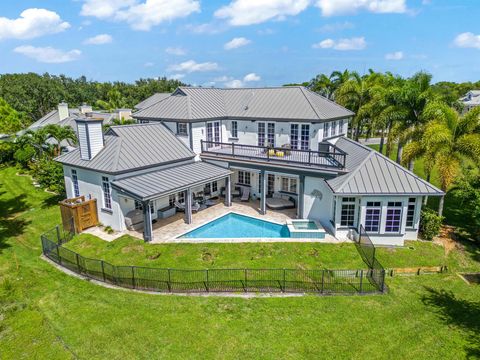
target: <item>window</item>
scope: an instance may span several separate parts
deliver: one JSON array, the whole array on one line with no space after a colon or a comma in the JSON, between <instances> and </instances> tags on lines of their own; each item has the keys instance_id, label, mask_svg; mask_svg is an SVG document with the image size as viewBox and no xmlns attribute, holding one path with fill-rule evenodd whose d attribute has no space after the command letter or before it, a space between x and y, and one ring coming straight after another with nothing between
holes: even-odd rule
<instances>
[{"instance_id":1,"label":"window","mask_svg":"<svg viewBox=\"0 0 480 360\"><path fill-rule=\"evenodd\" d=\"M236 138L238 138L238 125L237 121L232 121L231 124L231 137Z\"/></svg>"},{"instance_id":2,"label":"window","mask_svg":"<svg viewBox=\"0 0 480 360\"><path fill-rule=\"evenodd\" d=\"M212 182L211 186L212 188L212 192L217 192L218 190L218 185L217 181L213 181L215 182Z\"/></svg>"},{"instance_id":3,"label":"window","mask_svg":"<svg viewBox=\"0 0 480 360\"><path fill-rule=\"evenodd\" d=\"M217 143L221 142L220 141L220 122L216 121L215 123L214 121L214 141Z\"/></svg>"},{"instance_id":4,"label":"window","mask_svg":"<svg viewBox=\"0 0 480 360\"><path fill-rule=\"evenodd\" d=\"M343 119L339 121L339 134L343 134L345 133L344 130L344 121Z\"/></svg>"},{"instance_id":5,"label":"window","mask_svg":"<svg viewBox=\"0 0 480 360\"><path fill-rule=\"evenodd\" d=\"M400 232L401 223L402 209L402 202L388 202L385 227L385 232Z\"/></svg>"},{"instance_id":6,"label":"window","mask_svg":"<svg viewBox=\"0 0 480 360\"><path fill-rule=\"evenodd\" d=\"M77 173L78 172L74 169L71 170L72 179L74 194L75 197L79 197L80 195L78 179Z\"/></svg>"},{"instance_id":7,"label":"window","mask_svg":"<svg viewBox=\"0 0 480 360\"><path fill-rule=\"evenodd\" d=\"M297 191L297 178L283 177L281 179L281 190L285 192L289 192L296 193Z\"/></svg>"},{"instance_id":8,"label":"window","mask_svg":"<svg viewBox=\"0 0 480 360\"><path fill-rule=\"evenodd\" d=\"M291 124L290 135L290 145L292 149L298 149L299 128L298 124Z\"/></svg>"},{"instance_id":9,"label":"window","mask_svg":"<svg viewBox=\"0 0 480 360\"><path fill-rule=\"evenodd\" d=\"M310 125L306 124L302 124L301 127L301 149L303 150L307 150L309 149L310 129Z\"/></svg>"},{"instance_id":10,"label":"window","mask_svg":"<svg viewBox=\"0 0 480 360\"><path fill-rule=\"evenodd\" d=\"M177 123L177 135L184 136L188 136L187 123Z\"/></svg>"},{"instance_id":11,"label":"window","mask_svg":"<svg viewBox=\"0 0 480 360\"><path fill-rule=\"evenodd\" d=\"M265 146L265 123L258 123L258 146Z\"/></svg>"},{"instance_id":12,"label":"window","mask_svg":"<svg viewBox=\"0 0 480 360\"><path fill-rule=\"evenodd\" d=\"M250 174L251 176L250 172L242 171L238 171L238 183L241 184L246 185L250 185Z\"/></svg>"},{"instance_id":13,"label":"window","mask_svg":"<svg viewBox=\"0 0 480 360\"><path fill-rule=\"evenodd\" d=\"M173 207L175 202L176 198L175 194L171 194L173 195L169 195L169 206L172 207Z\"/></svg>"},{"instance_id":14,"label":"window","mask_svg":"<svg viewBox=\"0 0 480 360\"><path fill-rule=\"evenodd\" d=\"M108 209L112 209L111 198L110 185L108 177L102 177L103 198L104 202L104 208Z\"/></svg>"},{"instance_id":15,"label":"window","mask_svg":"<svg viewBox=\"0 0 480 360\"><path fill-rule=\"evenodd\" d=\"M328 138L329 136L329 124L327 121L325 124L324 122L323 133L323 138Z\"/></svg>"},{"instance_id":16,"label":"window","mask_svg":"<svg viewBox=\"0 0 480 360\"><path fill-rule=\"evenodd\" d=\"M211 123L207 123L207 132L206 136L207 142L213 142L213 124Z\"/></svg>"},{"instance_id":17,"label":"window","mask_svg":"<svg viewBox=\"0 0 480 360\"><path fill-rule=\"evenodd\" d=\"M185 203L185 193L183 190L181 193L180 191L177 195L178 202L181 204Z\"/></svg>"},{"instance_id":18,"label":"window","mask_svg":"<svg viewBox=\"0 0 480 360\"><path fill-rule=\"evenodd\" d=\"M275 123L268 123L267 126L267 138L268 146L270 146L274 147L275 145Z\"/></svg>"},{"instance_id":19,"label":"window","mask_svg":"<svg viewBox=\"0 0 480 360\"><path fill-rule=\"evenodd\" d=\"M341 213L341 218L340 225L344 227L353 227L354 225L355 211L355 200L357 200L353 197L350 197L346 198L342 198Z\"/></svg>"},{"instance_id":20,"label":"window","mask_svg":"<svg viewBox=\"0 0 480 360\"><path fill-rule=\"evenodd\" d=\"M336 134L336 132L337 122L332 122L331 131L331 136L335 136Z\"/></svg>"},{"instance_id":21,"label":"window","mask_svg":"<svg viewBox=\"0 0 480 360\"><path fill-rule=\"evenodd\" d=\"M409 198L407 212L406 223L406 227L409 228L414 228L414 220L416 204L416 198Z\"/></svg>"},{"instance_id":22,"label":"window","mask_svg":"<svg viewBox=\"0 0 480 360\"><path fill-rule=\"evenodd\" d=\"M380 227L381 211L381 203L379 202L367 202L365 222L365 230L368 232L379 232Z\"/></svg>"}]
</instances>

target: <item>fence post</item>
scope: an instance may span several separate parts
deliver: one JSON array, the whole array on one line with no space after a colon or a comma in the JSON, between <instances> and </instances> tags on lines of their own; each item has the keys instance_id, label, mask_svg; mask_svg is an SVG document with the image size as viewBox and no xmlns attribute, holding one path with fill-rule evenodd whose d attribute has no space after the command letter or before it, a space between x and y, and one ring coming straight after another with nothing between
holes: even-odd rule
<instances>
[{"instance_id":1,"label":"fence post","mask_svg":"<svg viewBox=\"0 0 480 360\"><path fill-rule=\"evenodd\" d=\"M79 260L79 254L77 253L75 253L76 257L76 262L79 274L81 274L81 272Z\"/></svg>"},{"instance_id":2,"label":"fence post","mask_svg":"<svg viewBox=\"0 0 480 360\"><path fill-rule=\"evenodd\" d=\"M323 268L322 273L322 277L321 290L322 295L324 292L324 275L325 271Z\"/></svg>"},{"instance_id":3,"label":"fence post","mask_svg":"<svg viewBox=\"0 0 480 360\"><path fill-rule=\"evenodd\" d=\"M132 285L135 290L135 277L134 270L135 266L131 266L132 278Z\"/></svg>"},{"instance_id":4,"label":"fence post","mask_svg":"<svg viewBox=\"0 0 480 360\"><path fill-rule=\"evenodd\" d=\"M59 225L56 225L57 240L57 244L59 245L61 244L61 240L60 233Z\"/></svg>"},{"instance_id":5,"label":"fence post","mask_svg":"<svg viewBox=\"0 0 480 360\"><path fill-rule=\"evenodd\" d=\"M248 288L247 281L247 269L244 269L244 276L245 287L244 289L246 293L247 290L247 286Z\"/></svg>"},{"instance_id":6,"label":"fence post","mask_svg":"<svg viewBox=\"0 0 480 360\"><path fill-rule=\"evenodd\" d=\"M360 272L360 288L359 292L362 293L363 291L363 268Z\"/></svg>"},{"instance_id":7,"label":"fence post","mask_svg":"<svg viewBox=\"0 0 480 360\"><path fill-rule=\"evenodd\" d=\"M282 292L285 292L286 286L286 269L283 269L283 287Z\"/></svg>"},{"instance_id":8,"label":"fence post","mask_svg":"<svg viewBox=\"0 0 480 360\"><path fill-rule=\"evenodd\" d=\"M167 284L169 292L171 292L171 271L169 270L171 270L169 267L168 272L168 280Z\"/></svg>"},{"instance_id":9,"label":"fence post","mask_svg":"<svg viewBox=\"0 0 480 360\"><path fill-rule=\"evenodd\" d=\"M101 265L102 273L103 281L106 282L106 278L104 268L104 262L105 261L101 260Z\"/></svg>"},{"instance_id":10,"label":"fence post","mask_svg":"<svg viewBox=\"0 0 480 360\"><path fill-rule=\"evenodd\" d=\"M206 269L206 281L205 288L206 286L206 291L209 292L209 271L210 270Z\"/></svg>"},{"instance_id":11,"label":"fence post","mask_svg":"<svg viewBox=\"0 0 480 360\"><path fill-rule=\"evenodd\" d=\"M56 248L56 250L58 259L58 263L61 265L62 264L61 257L59 251L59 246L57 243Z\"/></svg>"}]
</instances>

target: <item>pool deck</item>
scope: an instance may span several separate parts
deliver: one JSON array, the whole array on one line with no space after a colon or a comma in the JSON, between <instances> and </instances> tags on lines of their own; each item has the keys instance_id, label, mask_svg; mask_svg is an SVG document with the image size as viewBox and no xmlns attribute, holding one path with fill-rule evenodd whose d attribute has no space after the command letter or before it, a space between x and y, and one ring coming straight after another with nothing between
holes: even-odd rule
<instances>
[{"instance_id":1,"label":"pool deck","mask_svg":"<svg viewBox=\"0 0 480 360\"><path fill-rule=\"evenodd\" d=\"M166 219L158 219L153 226L153 239L152 243L230 243L251 242L313 242L336 243L344 242L327 233L324 239L282 238L221 238L215 239L209 238L205 239L197 238L188 239L188 238L178 239L179 236L205 224L228 213L233 212L284 225L288 220L297 218L295 209L277 210L273 211L268 209L265 215L259 215L259 201L251 201L247 202L233 201L231 207L226 207L220 200L217 204L208 208L193 214L193 221L191 225L184 222L184 213L178 213L173 216ZM92 228L84 231L102 238L107 241L111 241L123 235L128 234L139 239L143 239L142 231L126 231L110 235L107 234L98 228Z\"/></svg>"}]
</instances>

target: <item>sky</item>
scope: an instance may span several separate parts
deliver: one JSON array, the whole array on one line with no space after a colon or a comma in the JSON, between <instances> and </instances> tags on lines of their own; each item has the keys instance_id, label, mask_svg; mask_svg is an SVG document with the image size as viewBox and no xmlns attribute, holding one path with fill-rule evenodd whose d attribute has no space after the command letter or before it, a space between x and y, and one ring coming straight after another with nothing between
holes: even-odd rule
<instances>
[{"instance_id":1,"label":"sky","mask_svg":"<svg viewBox=\"0 0 480 360\"><path fill-rule=\"evenodd\" d=\"M133 81L140 78L161 77L175 78L192 85L226 87L247 87L272 86L307 81L317 74L347 69L365 73L369 68L409 76L422 69L432 73L434 81L480 81L480 0L172 0L24 0L0 2L0 73L29 72L63 74L74 77L85 75L88 79L102 81Z\"/></svg>"}]
</instances>

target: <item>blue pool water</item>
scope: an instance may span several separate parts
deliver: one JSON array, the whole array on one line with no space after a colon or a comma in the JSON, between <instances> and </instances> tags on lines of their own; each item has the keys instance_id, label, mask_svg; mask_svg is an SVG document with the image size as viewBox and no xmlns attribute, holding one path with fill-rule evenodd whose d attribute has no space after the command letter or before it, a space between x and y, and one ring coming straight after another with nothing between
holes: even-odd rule
<instances>
[{"instance_id":1,"label":"blue pool water","mask_svg":"<svg viewBox=\"0 0 480 360\"><path fill-rule=\"evenodd\" d=\"M291 236L286 225L282 225L234 213L229 213L181 236L183 238L287 238Z\"/></svg>"}]
</instances>

